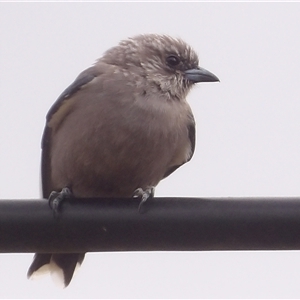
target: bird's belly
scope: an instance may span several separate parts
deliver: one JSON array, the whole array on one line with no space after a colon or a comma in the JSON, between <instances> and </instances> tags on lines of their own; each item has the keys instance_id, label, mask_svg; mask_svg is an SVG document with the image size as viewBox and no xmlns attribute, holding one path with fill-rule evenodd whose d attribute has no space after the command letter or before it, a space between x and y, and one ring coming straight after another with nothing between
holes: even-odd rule
<instances>
[{"instance_id":1,"label":"bird's belly","mask_svg":"<svg viewBox=\"0 0 300 300\"><path fill-rule=\"evenodd\" d=\"M170 131L167 136L160 134L130 133L121 131L118 134L107 136L90 137L89 143L74 141L68 153L57 155L53 155L52 168L52 176L54 185L54 189L60 189L67 185L71 187L74 196L79 197L131 197L136 188L140 188L144 189L149 186L156 186L163 177L167 170L181 159L177 156L183 151L178 151L186 141L181 139Z\"/></svg>"},{"instance_id":2,"label":"bird's belly","mask_svg":"<svg viewBox=\"0 0 300 300\"><path fill-rule=\"evenodd\" d=\"M190 142L188 136L187 121L178 121L178 115L174 109L172 115L165 115L170 110L152 113L140 107L131 107L131 111L122 111L122 114L112 109L103 114L93 108L98 106L85 107L84 110L90 110L83 115L83 110L77 110L77 117L73 114L68 117L53 138L51 154L51 173L54 190L59 190L67 185L71 187L74 195L78 197L130 197L137 188L144 189L149 186L156 186L169 169L186 161L190 148ZM82 123L75 134L69 135L74 125L78 120ZM85 116L90 115L88 120Z\"/></svg>"}]
</instances>

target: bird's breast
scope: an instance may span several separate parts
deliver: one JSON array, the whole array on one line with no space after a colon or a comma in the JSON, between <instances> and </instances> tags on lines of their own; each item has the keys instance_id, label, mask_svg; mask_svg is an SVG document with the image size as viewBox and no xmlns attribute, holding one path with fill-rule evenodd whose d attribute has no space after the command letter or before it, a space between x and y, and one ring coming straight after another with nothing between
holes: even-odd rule
<instances>
[{"instance_id":1,"label":"bird's breast","mask_svg":"<svg viewBox=\"0 0 300 300\"><path fill-rule=\"evenodd\" d=\"M55 187L67 185L72 186L74 195L79 197L96 196L130 196L137 187L145 188L150 185L156 186L163 177L167 170L176 165L180 165L186 161L191 149L188 134L188 117L189 109L184 105L180 107L165 103L160 106L156 106L152 103L119 103L117 108L113 102L101 103L90 103L80 103L66 119L62 125L52 138L52 176Z\"/></svg>"}]
</instances>

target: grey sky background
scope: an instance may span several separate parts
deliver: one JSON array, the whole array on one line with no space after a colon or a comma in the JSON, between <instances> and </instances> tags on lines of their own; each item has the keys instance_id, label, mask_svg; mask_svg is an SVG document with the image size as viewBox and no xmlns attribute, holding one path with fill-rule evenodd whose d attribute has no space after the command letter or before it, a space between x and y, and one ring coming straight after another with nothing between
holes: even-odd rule
<instances>
[{"instance_id":1,"label":"grey sky background","mask_svg":"<svg viewBox=\"0 0 300 300\"><path fill-rule=\"evenodd\" d=\"M197 122L197 137L196 150L192 161L161 182L156 191L156 196L300 196L300 86L299 81L300 59L300 3L0 3L0 85L1 89L0 148L0 199L16 199L39 198L40 142L47 111L59 95L75 78L81 71L88 67L109 48L115 45L122 39L141 33L162 33L180 37L190 43L199 54L201 66L216 74L221 79L220 83L198 85L191 93L188 98ZM47 276L37 281L27 281L26 273L32 259L32 254L1 254L0 259L0 298L136 298L275 298L285 298L300 297L300 255L299 251L273 252L182 252L96 253L87 255L84 263L67 289L59 290Z\"/></svg>"}]
</instances>

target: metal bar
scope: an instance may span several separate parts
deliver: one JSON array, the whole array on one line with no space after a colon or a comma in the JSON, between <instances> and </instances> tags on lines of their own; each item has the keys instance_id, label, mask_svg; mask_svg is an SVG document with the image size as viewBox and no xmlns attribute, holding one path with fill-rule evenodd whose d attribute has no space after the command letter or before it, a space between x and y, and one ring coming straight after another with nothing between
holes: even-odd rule
<instances>
[{"instance_id":1,"label":"metal bar","mask_svg":"<svg viewBox=\"0 0 300 300\"><path fill-rule=\"evenodd\" d=\"M0 252L4 253L37 252L84 252L107 251L185 251L208 250L300 250L300 197L296 198L155 198L146 202L146 212L142 214L138 212L139 199L73 199L65 201L62 205L59 217L55 219L46 200L0 200Z\"/></svg>"}]
</instances>

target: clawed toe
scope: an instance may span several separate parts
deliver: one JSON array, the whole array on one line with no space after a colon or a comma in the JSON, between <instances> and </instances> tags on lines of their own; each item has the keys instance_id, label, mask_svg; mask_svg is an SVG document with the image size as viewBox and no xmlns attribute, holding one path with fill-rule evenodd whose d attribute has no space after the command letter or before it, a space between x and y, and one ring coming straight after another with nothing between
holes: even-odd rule
<instances>
[{"instance_id":1,"label":"clawed toe","mask_svg":"<svg viewBox=\"0 0 300 300\"><path fill-rule=\"evenodd\" d=\"M72 195L72 194L71 190L67 187L66 187L62 189L61 192L52 191L48 199L49 206L50 206L53 211L54 217L57 218L59 214L59 212L62 202L66 199L70 198Z\"/></svg>"},{"instance_id":2,"label":"clawed toe","mask_svg":"<svg viewBox=\"0 0 300 300\"><path fill-rule=\"evenodd\" d=\"M144 190L141 188L136 189L133 194L133 197L136 198L140 198L141 200L140 204L139 205L138 210L140 213L144 213L145 211L145 205L146 201L150 198L153 198L154 194L155 187L151 186L149 187L148 187Z\"/></svg>"}]
</instances>

